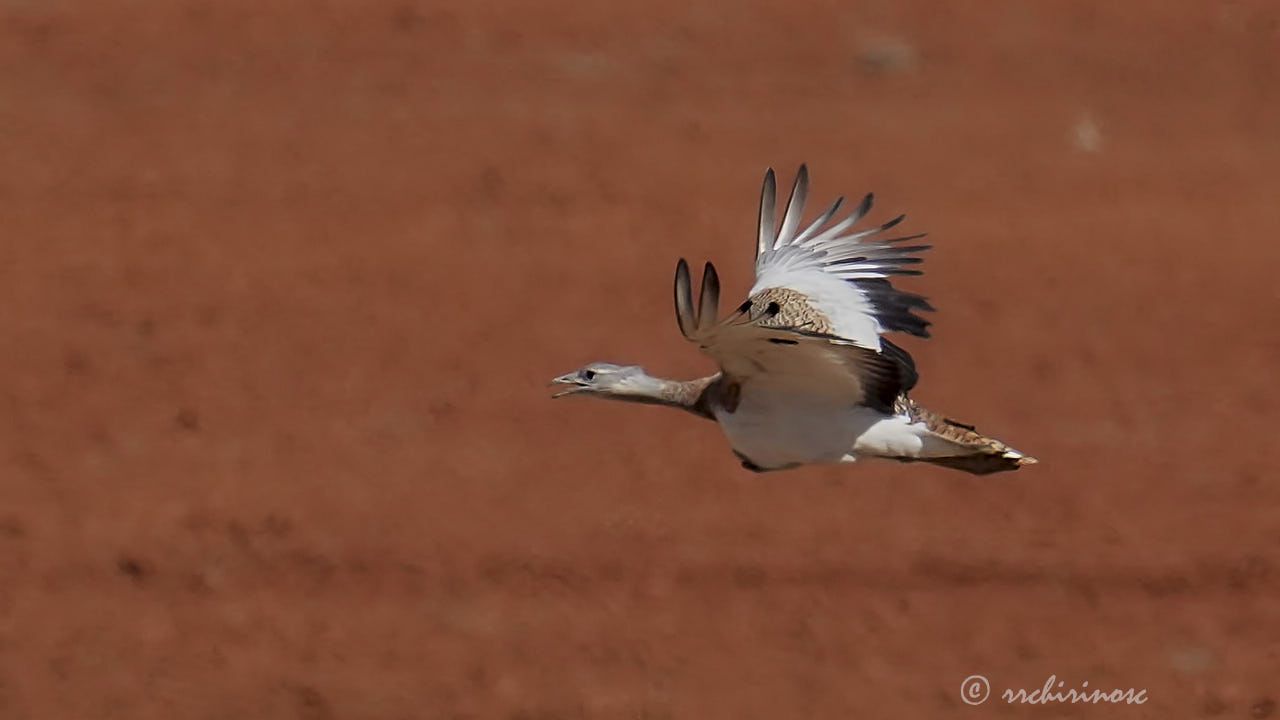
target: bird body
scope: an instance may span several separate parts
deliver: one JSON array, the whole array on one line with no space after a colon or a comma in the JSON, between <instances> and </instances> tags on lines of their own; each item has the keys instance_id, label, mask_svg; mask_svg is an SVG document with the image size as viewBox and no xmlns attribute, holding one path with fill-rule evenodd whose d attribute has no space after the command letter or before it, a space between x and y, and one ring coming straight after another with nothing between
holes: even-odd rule
<instances>
[{"instance_id":1,"label":"bird body","mask_svg":"<svg viewBox=\"0 0 1280 720\"><path fill-rule=\"evenodd\" d=\"M719 364L720 373L688 382L651 377L640 368L597 363L552 381L572 386L554 397L580 393L680 408L718 422L743 466L754 471L782 470L809 464L847 463L868 457L927 462L976 474L1012 470L1037 461L966 426L920 407L907 395L918 379L911 356L881 336L893 330L927 338L928 322L915 313L933 309L923 297L896 289L889 277L921 274L911 268L928 245L902 245L922 235L883 239L878 235L900 223L902 216L869 230L849 232L871 207L871 194L844 220L831 223L842 203L840 199L803 230L800 226L808 185L807 169L801 166L780 227L775 222L775 179L771 169L766 175L760 207L755 283L747 300L725 319L719 319L719 280L713 264L705 265L696 306L688 264L682 259L677 266L675 285L676 316L682 335Z\"/></svg>"},{"instance_id":2,"label":"bird body","mask_svg":"<svg viewBox=\"0 0 1280 720\"><path fill-rule=\"evenodd\" d=\"M923 448L924 438L901 416L889 416L867 407L840 403L812 396L796 397L779 388L765 387L752 391L749 387L743 389L741 402L733 413L719 408L715 416L732 447L742 459L763 470L785 469L807 464L831 464L855 461L860 455L891 456L917 455Z\"/></svg>"}]
</instances>

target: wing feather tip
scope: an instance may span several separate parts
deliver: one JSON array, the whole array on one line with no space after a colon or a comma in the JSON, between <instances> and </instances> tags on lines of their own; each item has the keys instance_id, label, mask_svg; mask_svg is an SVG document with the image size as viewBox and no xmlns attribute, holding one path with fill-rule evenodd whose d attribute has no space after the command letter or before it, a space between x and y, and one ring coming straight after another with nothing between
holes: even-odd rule
<instances>
[{"instance_id":1,"label":"wing feather tip","mask_svg":"<svg viewBox=\"0 0 1280 720\"><path fill-rule=\"evenodd\" d=\"M691 280L687 261L682 257L678 260L674 283L674 297L677 323L682 335L687 339L691 339L690 334L696 321L692 306L692 291Z\"/></svg>"},{"instance_id":2,"label":"wing feather tip","mask_svg":"<svg viewBox=\"0 0 1280 720\"><path fill-rule=\"evenodd\" d=\"M704 264L701 290L699 300L697 320L698 328L702 330L708 329L714 325L718 309L720 289L718 274L713 264L709 261Z\"/></svg>"},{"instance_id":3,"label":"wing feather tip","mask_svg":"<svg viewBox=\"0 0 1280 720\"><path fill-rule=\"evenodd\" d=\"M776 230L776 234L773 238L769 238L769 246L773 251L794 243L799 230L805 203L807 198L809 181L807 168L803 163L798 171L791 190L781 224Z\"/></svg>"},{"instance_id":4,"label":"wing feather tip","mask_svg":"<svg viewBox=\"0 0 1280 720\"><path fill-rule=\"evenodd\" d=\"M762 186L758 218L758 235L756 257L758 257L771 249L776 227L775 211L776 197L776 178L774 170L771 166L766 172Z\"/></svg>"}]
</instances>

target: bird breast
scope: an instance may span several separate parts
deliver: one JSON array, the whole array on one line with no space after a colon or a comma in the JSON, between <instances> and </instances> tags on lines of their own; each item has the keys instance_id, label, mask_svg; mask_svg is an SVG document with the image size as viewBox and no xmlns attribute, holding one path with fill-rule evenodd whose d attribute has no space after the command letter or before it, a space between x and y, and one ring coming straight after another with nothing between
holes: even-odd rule
<instances>
[{"instance_id":1,"label":"bird breast","mask_svg":"<svg viewBox=\"0 0 1280 720\"><path fill-rule=\"evenodd\" d=\"M715 416L733 449L763 469L775 469L802 464L842 462L851 453L859 436L877 422L884 419L885 415L869 408L833 402L824 398L799 396L791 392L771 392L767 387L749 383L740 387L737 406L732 413L722 406L714 407Z\"/></svg>"}]
</instances>

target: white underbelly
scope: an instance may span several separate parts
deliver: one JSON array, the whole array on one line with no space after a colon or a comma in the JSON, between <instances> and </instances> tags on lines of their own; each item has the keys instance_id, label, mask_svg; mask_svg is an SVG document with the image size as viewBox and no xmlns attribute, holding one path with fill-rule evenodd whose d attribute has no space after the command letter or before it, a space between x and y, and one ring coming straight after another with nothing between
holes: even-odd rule
<instances>
[{"instance_id":1,"label":"white underbelly","mask_svg":"<svg viewBox=\"0 0 1280 720\"><path fill-rule=\"evenodd\" d=\"M716 417L731 445L736 452L762 469L777 469L806 464L829 464L855 461L860 457L919 457L954 452L954 447L929 433L921 423L913 423L905 416L890 416L867 407L835 405L818 399L805 401L790 394L774 399L767 393L747 391L745 387L738 406L732 414L717 408Z\"/></svg>"}]
</instances>

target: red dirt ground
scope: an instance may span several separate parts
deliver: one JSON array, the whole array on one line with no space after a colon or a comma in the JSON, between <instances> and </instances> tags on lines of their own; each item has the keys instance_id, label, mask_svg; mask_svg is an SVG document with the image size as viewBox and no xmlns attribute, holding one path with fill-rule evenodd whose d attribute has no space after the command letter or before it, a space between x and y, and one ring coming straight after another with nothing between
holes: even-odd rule
<instances>
[{"instance_id":1,"label":"red dirt ground","mask_svg":"<svg viewBox=\"0 0 1280 720\"><path fill-rule=\"evenodd\" d=\"M0 403L0 718L601 718L1269 717L1280 700L1279 296L1274 274L1280 259L1280 12L1269 2L996 2L974 7L917 2L576 3L511 4L111 2L6 3L0 10ZM908 343L924 378L915 396L1042 458L1040 467L981 479L933 468L874 464L757 476L741 471L715 426L657 408L548 400L547 379L592 360L636 361L659 373L688 377L709 367L675 332L668 287L677 257L717 261L730 298L748 288L756 192L766 165L790 174L806 160L819 198L876 190L878 219L902 211L937 244L914 287L939 306L933 340ZM960 681L980 672L995 689L1040 687L1051 674L1073 687L1147 689L1144 707L963 705Z\"/></svg>"}]
</instances>

